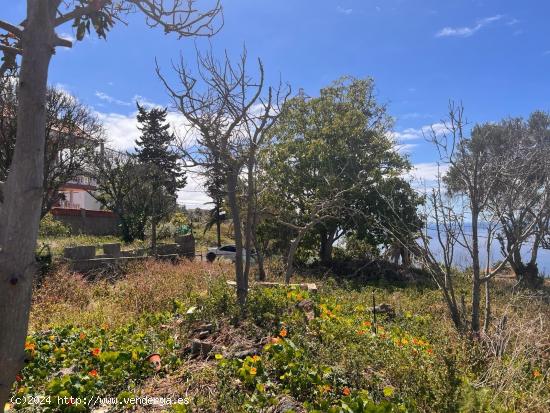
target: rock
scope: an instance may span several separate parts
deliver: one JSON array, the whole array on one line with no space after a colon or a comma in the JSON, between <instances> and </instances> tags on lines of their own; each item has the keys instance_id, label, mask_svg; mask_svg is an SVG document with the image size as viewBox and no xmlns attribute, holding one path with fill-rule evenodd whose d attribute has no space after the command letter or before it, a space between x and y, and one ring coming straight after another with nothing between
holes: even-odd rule
<instances>
[{"instance_id":1,"label":"rock","mask_svg":"<svg viewBox=\"0 0 550 413\"><path fill-rule=\"evenodd\" d=\"M200 340L206 339L210 334L210 332L205 330L206 331L200 331L197 336Z\"/></svg>"},{"instance_id":2,"label":"rock","mask_svg":"<svg viewBox=\"0 0 550 413\"><path fill-rule=\"evenodd\" d=\"M266 410L267 413L289 413L287 412L300 413L305 412L305 410L301 404L295 400L288 396L283 396L276 405L271 407Z\"/></svg>"},{"instance_id":3,"label":"rock","mask_svg":"<svg viewBox=\"0 0 550 413\"><path fill-rule=\"evenodd\" d=\"M64 376L73 374L75 371L75 367L73 364L73 366L66 368L61 368L57 374L57 376L61 377Z\"/></svg>"},{"instance_id":4,"label":"rock","mask_svg":"<svg viewBox=\"0 0 550 413\"><path fill-rule=\"evenodd\" d=\"M301 310L302 310L307 320L310 321L315 318L314 308L315 306L313 301L311 300L303 300L296 304L296 306Z\"/></svg>"},{"instance_id":5,"label":"rock","mask_svg":"<svg viewBox=\"0 0 550 413\"><path fill-rule=\"evenodd\" d=\"M195 356L200 356L205 357L209 355L213 348L213 344L209 343L196 339L192 340L191 341L191 354Z\"/></svg>"},{"instance_id":6,"label":"rock","mask_svg":"<svg viewBox=\"0 0 550 413\"><path fill-rule=\"evenodd\" d=\"M376 316L377 315L385 315L389 318L391 319L395 318L395 310L390 304L384 303L381 304L375 307ZM371 308L371 312L373 312L372 310Z\"/></svg>"}]
</instances>

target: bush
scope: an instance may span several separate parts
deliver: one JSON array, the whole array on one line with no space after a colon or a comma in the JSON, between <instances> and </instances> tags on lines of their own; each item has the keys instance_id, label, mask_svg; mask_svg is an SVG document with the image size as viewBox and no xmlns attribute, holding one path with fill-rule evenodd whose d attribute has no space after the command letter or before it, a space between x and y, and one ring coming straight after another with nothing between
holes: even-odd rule
<instances>
[{"instance_id":1,"label":"bush","mask_svg":"<svg viewBox=\"0 0 550 413\"><path fill-rule=\"evenodd\" d=\"M48 212L42 219L40 223L39 232L39 237L65 237L70 235L70 228L54 218L52 214Z\"/></svg>"}]
</instances>

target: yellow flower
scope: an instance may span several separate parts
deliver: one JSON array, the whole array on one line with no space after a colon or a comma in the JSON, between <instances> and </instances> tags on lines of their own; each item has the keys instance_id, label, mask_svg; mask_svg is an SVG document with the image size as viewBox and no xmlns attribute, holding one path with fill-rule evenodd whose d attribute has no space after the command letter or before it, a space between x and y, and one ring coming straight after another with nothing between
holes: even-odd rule
<instances>
[{"instance_id":1,"label":"yellow flower","mask_svg":"<svg viewBox=\"0 0 550 413\"><path fill-rule=\"evenodd\" d=\"M403 345L407 345L409 342L406 338L402 338L401 341L401 342Z\"/></svg>"},{"instance_id":2,"label":"yellow flower","mask_svg":"<svg viewBox=\"0 0 550 413\"><path fill-rule=\"evenodd\" d=\"M49 336L49 340L51 341L55 340L55 336L51 335L53 336Z\"/></svg>"},{"instance_id":3,"label":"yellow flower","mask_svg":"<svg viewBox=\"0 0 550 413\"><path fill-rule=\"evenodd\" d=\"M257 355L254 355L252 358L253 362L257 362L261 360L261 357Z\"/></svg>"},{"instance_id":4,"label":"yellow flower","mask_svg":"<svg viewBox=\"0 0 550 413\"><path fill-rule=\"evenodd\" d=\"M12 410L13 406L11 403L6 403L4 407L4 412L6 412Z\"/></svg>"},{"instance_id":5,"label":"yellow flower","mask_svg":"<svg viewBox=\"0 0 550 413\"><path fill-rule=\"evenodd\" d=\"M250 370L250 374L254 376L255 375L257 374L257 369L254 367L253 366Z\"/></svg>"},{"instance_id":6,"label":"yellow flower","mask_svg":"<svg viewBox=\"0 0 550 413\"><path fill-rule=\"evenodd\" d=\"M219 360L222 359L223 359L223 355L221 354L215 354L215 359Z\"/></svg>"}]
</instances>

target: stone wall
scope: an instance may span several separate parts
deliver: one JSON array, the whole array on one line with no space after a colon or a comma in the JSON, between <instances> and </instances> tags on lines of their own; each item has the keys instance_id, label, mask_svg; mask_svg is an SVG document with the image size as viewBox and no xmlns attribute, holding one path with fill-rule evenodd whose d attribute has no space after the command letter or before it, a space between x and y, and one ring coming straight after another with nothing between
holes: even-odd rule
<instances>
[{"instance_id":1,"label":"stone wall","mask_svg":"<svg viewBox=\"0 0 550 413\"><path fill-rule=\"evenodd\" d=\"M54 218L71 228L71 234L76 235L80 234L93 235L119 235L119 219L113 212L107 211L97 211L54 208L52 214Z\"/></svg>"}]
</instances>

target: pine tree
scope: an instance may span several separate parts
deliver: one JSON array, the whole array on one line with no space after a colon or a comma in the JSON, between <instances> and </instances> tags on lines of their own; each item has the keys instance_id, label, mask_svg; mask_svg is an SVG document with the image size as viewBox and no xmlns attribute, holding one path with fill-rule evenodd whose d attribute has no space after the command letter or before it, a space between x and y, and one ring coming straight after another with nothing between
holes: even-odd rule
<instances>
[{"instance_id":1,"label":"pine tree","mask_svg":"<svg viewBox=\"0 0 550 413\"><path fill-rule=\"evenodd\" d=\"M173 212L176 206L177 191L185 186L186 178L181 166L178 162L178 155L170 148L174 138L173 134L169 131L170 127L166 120L167 114L167 108L153 108L148 110L137 103L138 112L137 119L140 125L138 129L142 132L140 138L136 140L136 156L138 161L146 170L144 175L146 180L145 184L150 188L151 201L152 251L156 256L156 227L159 222Z\"/></svg>"}]
</instances>

